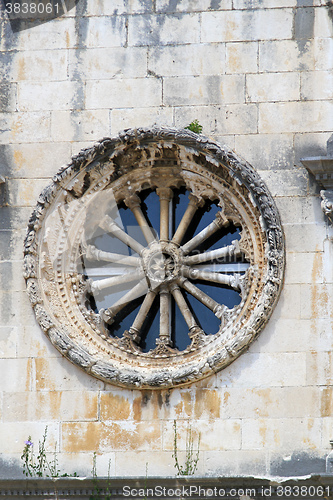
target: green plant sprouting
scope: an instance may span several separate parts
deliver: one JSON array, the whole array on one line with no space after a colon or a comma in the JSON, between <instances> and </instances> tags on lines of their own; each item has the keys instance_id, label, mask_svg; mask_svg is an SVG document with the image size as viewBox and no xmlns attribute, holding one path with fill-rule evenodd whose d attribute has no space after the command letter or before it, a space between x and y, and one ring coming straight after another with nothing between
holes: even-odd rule
<instances>
[{"instance_id":1,"label":"green plant sprouting","mask_svg":"<svg viewBox=\"0 0 333 500\"><path fill-rule=\"evenodd\" d=\"M64 477L77 477L77 473L70 474L66 473L60 474L61 471L58 468L58 462L56 450L56 443L52 461L48 461L45 448L48 427L46 425L42 440L38 444L38 453L37 457L35 456L34 447L31 436L25 442L25 446L22 453L21 458L23 462L23 474L28 477L49 477L53 478Z\"/></svg>"},{"instance_id":2,"label":"green plant sprouting","mask_svg":"<svg viewBox=\"0 0 333 500\"><path fill-rule=\"evenodd\" d=\"M102 500L111 500L112 496L111 483L110 479L111 459L109 459L108 467L107 486L105 492L106 493L102 492L98 478L97 471L97 466L96 462L97 458L97 454L95 451L93 457L92 475L92 479L94 486L93 494L91 495L89 500Z\"/></svg>"},{"instance_id":3,"label":"green plant sprouting","mask_svg":"<svg viewBox=\"0 0 333 500\"><path fill-rule=\"evenodd\" d=\"M188 424L186 435L186 444L185 465L180 465L178 457L178 448L177 425L176 420L174 420L174 452L172 456L175 460L175 468L178 470L177 475L187 476L194 475L198 465L200 447L201 433L199 433L197 447L197 448L194 452L194 440L192 436L192 430L190 424Z\"/></svg>"},{"instance_id":4,"label":"green plant sprouting","mask_svg":"<svg viewBox=\"0 0 333 500\"><path fill-rule=\"evenodd\" d=\"M200 124L197 118L190 123L190 124L185 127L184 128L196 133L199 134L201 133L203 128Z\"/></svg>"}]
</instances>

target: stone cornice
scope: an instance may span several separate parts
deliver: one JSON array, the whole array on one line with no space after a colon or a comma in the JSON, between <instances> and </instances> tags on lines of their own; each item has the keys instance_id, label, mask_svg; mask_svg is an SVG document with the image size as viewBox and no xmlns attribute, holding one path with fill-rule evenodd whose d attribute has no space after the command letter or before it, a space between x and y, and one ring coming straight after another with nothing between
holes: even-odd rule
<instances>
[{"instance_id":1,"label":"stone cornice","mask_svg":"<svg viewBox=\"0 0 333 500\"><path fill-rule=\"evenodd\" d=\"M332 498L333 488L333 476L326 474L319 474L307 476L286 478L226 477L209 477L143 478L103 478L94 480L90 478L26 479L0 480L0 498L9 498L13 500L28 496L32 500L36 499L43 500L64 500L72 499L89 500L91 496L95 498L102 498L115 500L147 498L153 499L162 498L191 498L195 499L204 498L216 499L225 498L269 498L273 500L282 499L291 499L291 490L297 498ZM303 491L302 496L296 495L297 491Z\"/></svg>"}]
</instances>

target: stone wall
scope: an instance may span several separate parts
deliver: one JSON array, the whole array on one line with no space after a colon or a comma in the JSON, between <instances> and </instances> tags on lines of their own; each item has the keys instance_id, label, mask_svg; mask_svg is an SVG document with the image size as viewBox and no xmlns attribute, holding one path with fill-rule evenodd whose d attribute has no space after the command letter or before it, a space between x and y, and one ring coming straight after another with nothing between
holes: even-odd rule
<instances>
[{"instance_id":1,"label":"stone wall","mask_svg":"<svg viewBox=\"0 0 333 500\"><path fill-rule=\"evenodd\" d=\"M14 34L1 5L0 69L2 77L0 107L0 175L6 180L0 187L4 202L0 210L0 478L21 477L20 455L29 434L36 443L48 426L48 450L57 450L61 470L89 474L96 451L98 472L105 475L111 459L111 475L145 475L147 466L149 475L175 475L173 422L176 418L179 431L178 450L184 450L187 424L190 420L194 436L201 435L198 475L284 475L323 472L333 430L332 302L332 233L320 208L319 187L299 162L302 157L325 154L327 141L333 130L333 25L331 2L323 0L113 0L80 0L65 16ZM184 388L165 391L138 391L112 387L86 374L63 358L52 346L38 326L26 294L22 271L22 251L27 222L38 196L55 172L83 147L128 127L160 125L183 127L197 118L203 127L203 133L228 146L254 166L269 187L279 209L286 237L286 272L284 288L273 316L257 341L238 360L214 376Z\"/></svg>"}]
</instances>

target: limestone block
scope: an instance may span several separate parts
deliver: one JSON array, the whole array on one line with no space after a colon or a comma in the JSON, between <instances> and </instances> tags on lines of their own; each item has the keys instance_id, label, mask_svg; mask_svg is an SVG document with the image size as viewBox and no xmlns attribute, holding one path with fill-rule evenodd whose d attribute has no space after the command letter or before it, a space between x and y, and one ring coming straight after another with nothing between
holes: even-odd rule
<instances>
[{"instance_id":1,"label":"limestone block","mask_svg":"<svg viewBox=\"0 0 333 500\"><path fill-rule=\"evenodd\" d=\"M97 110L71 111L53 111L51 117L51 135L54 141L96 141L108 135L110 130L109 123L109 113L107 109L101 109ZM69 161L69 156L66 161Z\"/></svg>"},{"instance_id":2,"label":"limestone block","mask_svg":"<svg viewBox=\"0 0 333 500\"><path fill-rule=\"evenodd\" d=\"M100 420L104 422L104 421L108 421L123 420L133 419L133 399L132 392L127 390L121 390L114 388L113 390L106 392L102 392L100 396Z\"/></svg>"},{"instance_id":3,"label":"limestone block","mask_svg":"<svg viewBox=\"0 0 333 500\"><path fill-rule=\"evenodd\" d=\"M20 326L20 335L17 344L17 358L34 357L56 358L61 359L61 354L52 345L45 334L40 328L36 320L33 316L29 322L29 318L27 318L26 326ZM27 299L27 308L29 307L28 298ZM21 312L21 318L23 315Z\"/></svg>"},{"instance_id":4,"label":"limestone block","mask_svg":"<svg viewBox=\"0 0 333 500\"><path fill-rule=\"evenodd\" d=\"M98 419L98 394L95 392L83 391L65 391L63 392L51 391L41 392L23 392L5 393L3 403L3 421L8 422L45 421L93 421Z\"/></svg>"},{"instance_id":5,"label":"limestone block","mask_svg":"<svg viewBox=\"0 0 333 500\"><path fill-rule=\"evenodd\" d=\"M171 452L167 452L151 451L152 452L138 451L134 452L128 451L119 451L115 457L115 463L116 475L120 477L128 476L132 475L138 477L145 477L147 471L148 477L155 476L163 477L174 476L175 472L174 463L174 459ZM129 469L128 463L135 464L134 468Z\"/></svg>"},{"instance_id":6,"label":"limestone block","mask_svg":"<svg viewBox=\"0 0 333 500\"><path fill-rule=\"evenodd\" d=\"M0 354L1 358L15 358L16 356L18 336L18 328L14 326L0 326Z\"/></svg>"},{"instance_id":7,"label":"limestone block","mask_svg":"<svg viewBox=\"0 0 333 500\"><path fill-rule=\"evenodd\" d=\"M317 283L322 283L324 278L323 273L323 268L322 264L323 258L322 252L311 252L305 253L297 252L288 252L286 255L286 265L285 284L302 283L306 283L310 284Z\"/></svg>"},{"instance_id":8,"label":"limestone block","mask_svg":"<svg viewBox=\"0 0 333 500\"><path fill-rule=\"evenodd\" d=\"M156 8L157 12L190 12L212 10L228 10L232 8L232 0L202 0L199 2L192 2L189 0L182 0L178 1L174 4L166 0L156 0Z\"/></svg>"},{"instance_id":9,"label":"limestone block","mask_svg":"<svg viewBox=\"0 0 333 500\"><path fill-rule=\"evenodd\" d=\"M333 102L317 101L310 101L306 102L274 103L265 103L259 104L259 132L264 133L275 133L306 132L327 131L333 129Z\"/></svg>"},{"instance_id":10,"label":"limestone block","mask_svg":"<svg viewBox=\"0 0 333 500\"><path fill-rule=\"evenodd\" d=\"M292 11L293 10L289 9L259 10L253 10L243 11L237 10L222 12L206 12L202 13L202 42L245 41L281 39L292 39L293 18Z\"/></svg>"},{"instance_id":11,"label":"limestone block","mask_svg":"<svg viewBox=\"0 0 333 500\"><path fill-rule=\"evenodd\" d=\"M84 38L83 45L90 48L103 47L113 47L124 46L126 42L126 17L117 15L109 16L104 15L97 17L82 17L79 21L80 30Z\"/></svg>"},{"instance_id":12,"label":"limestone block","mask_svg":"<svg viewBox=\"0 0 333 500\"><path fill-rule=\"evenodd\" d=\"M67 472L68 474L72 474L76 472L79 477L91 477L94 460L94 453L68 453L60 452L57 457L59 461L59 468L62 473ZM96 456L96 464L97 474L101 477L107 477L110 471L110 477L115 477L115 453L112 452ZM109 471L109 459L110 461L110 470Z\"/></svg>"},{"instance_id":13,"label":"limestone block","mask_svg":"<svg viewBox=\"0 0 333 500\"><path fill-rule=\"evenodd\" d=\"M285 169L290 168L293 164L293 134L248 134L246 135L236 135L235 140L235 150L239 155L243 157L256 168L265 179L266 170L270 171L274 169L284 169L281 173L281 182L286 174ZM276 171L272 174L275 183L279 175ZM288 188L288 184L284 183L280 187L284 189ZM269 188L274 187L274 184Z\"/></svg>"},{"instance_id":14,"label":"limestone block","mask_svg":"<svg viewBox=\"0 0 333 500\"><path fill-rule=\"evenodd\" d=\"M260 451L239 450L231 451L208 451L204 452L205 470L205 474L213 476L233 476L240 475L251 476L256 475L261 476L268 473L266 463L267 457L267 453ZM247 500L252 497L247 496L242 498Z\"/></svg>"},{"instance_id":15,"label":"limestone block","mask_svg":"<svg viewBox=\"0 0 333 500\"><path fill-rule=\"evenodd\" d=\"M7 154L11 160L11 177L16 178L50 178L59 170L61 166L69 162L71 157L71 148L68 142L59 143L44 143L36 144L32 143L24 144L12 144L7 150ZM67 135L64 141L70 141ZM45 185L49 181L45 180ZM54 115L51 119L54 120ZM62 112L65 114L68 112ZM52 126L54 125L52 120Z\"/></svg>"},{"instance_id":16,"label":"limestone block","mask_svg":"<svg viewBox=\"0 0 333 500\"><path fill-rule=\"evenodd\" d=\"M213 75L209 76L185 77L174 78L170 77L164 78L163 90L164 88L163 96L164 104L169 105L198 105L243 103L245 98L244 93L244 76L240 75L226 75L220 76Z\"/></svg>"},{"instance_id":17,"label":"limestone block","mask_svg":"<svg viewBox=\"0 0 333 500\"><path fill-rule=\"evenodd\" d=\"M258 70L258 56L259 46L258 42L230 42L226 44L226 73L256 73Z\"/></svg>"},{"instance_id":18,"label":"limestone block","mask_svg":"<svg viewBox=\"0 0 333 500\"><path fill-rule=\"evenodd\" d=\"M318 391L320 395L320 412L322 417L331 417L333 408L333 394L332 387L319 387ZM327 447L327 442L326 445Z\"/></svg>"},{"instance_id":19,"label":"limestone block","mask_svg":"<svg viewBox=\"0 0 333 500\"><path fill-rule=\"evenodd\" d=\"M305 416L314 418L322 416L320 405L321 398L319 388L311 387L300 387L281 387L247 389L234 387L224 391L221 400L221 416L224 418L263 418L271 419L280 418L301 418Z\"/></svg>"},{"instance_id":20,"label":"limestone block","mask_svg":"<svg viewBox=\"0 0 333 500\"><path fill-rule=\"evenodd\" d=\"M173 126L173 109L170 107L154 107L150 108L135 108L115 109L111 111L111 126L112 134L115 134L127 128L144 127L151 127L152 125L163 126Z\"/></svg>"},{"instance_id":21,"label":"limestone block","mask_svg":"<svg viewBox=\"0 0 333 500\"><path fill-rule=\"evenodd\" d=\"M307 383L310 385L332 385L333 377L333 371L332 352L331 351L327 352L307 352Z\"/></svg>"},{"instance_id":22,"label":"limestone block","mask_svg":"<svg viewBox=\"0 0 333 500\"><path fill-rule=\"evenodd\" d=\"M177 450L182 451L186 451L186 445L187 433L190 425L193 442L193 449L196 450L197 448L199 434L201 434L200 446L200 450L204 451L209 450L233 450L240 449L241 445L241 420L234 418L228 419L219 419L208 421L203 420L185 421L177 421ZM165 421L163 429L163 450L174 450L174 425L173 421Z\"/></svg>"},{"instance_id":23,"label":"limestone block","mask_svg":"<svg viewBox=\"0 0 333 500\"><path fill-rule=\"evenodd\" d=\"M191 76L221 74L225 72L225 44L190 44L186 45L149 47L148 66L148 70L160 76Z\"/></svg>"},{"instance_id":24,"label":"limestone block","mask_svg":"<svg viewBox=\"0 0 333 500\"><path fill-rule=\"evenodd\" d=\"M220 383L221 387L244 387L253 388L258 387L301 386L305 385L306 371L306 353L302 352L290 352L288 353L245 353L228 367L218 374L218 379Z\"/></svg>"},{"instance_id":25,"label":"limestone block","mask_svg":"<svg viewBox=\"0 0 333 500\"><path fill-rule=\"evenodd\" d=\"M249 352L297 352L302 348L299 346L306 346L306 350L313 351L327 351L332 348L331 327L330 320L326 319L303 319L295 321L294 319L281 319L274 313L265 329L255 342L249 347Z\"/></svg>"},{"instance_id":26,"label":"limestone block","mask_svg":"<svg viewBox=\"0 0 333 500\"><path fill-rule=\"evenodd\" d=\"M151 390L143 391L134 391L132 393L132 405L133 419L136 421L149 421L170 418L170 412L173 416L173 408L170 408L169 394L165 391L156 392Z\"/></svg>"},{"instance_id":27,"label":"limestone block","mask_svg":"<svg viewBox=\"0 0 333 500\"><path fill-rule=\"evenodd\" d=\"M256 102L297 101L300 97L300 77L299 73L286 72L282 73L249 74L246 78L246 94L248 102Z\"/></svg>"},{"instance_id":28,"label":"limestone block","mask_svg":"<svg viewBox=\"0 0 333 500\"><path fill-rule=\"evenodd\" d=\"M315 10L312 6L307 8L298 8L295 10L294 27L294 36L296 40L307 40L313 38L314 28Z\"/></svg>"},{"instance_id":29,"label":"limestone block","mask_svg":"<svg viewBox=\"0 0 333 500\"><path fill-rule=\"evenodd\" d=\"M273 314L276 318L291 319L295 321L301 318L301 301L303 298L303 296L301 300L301 289L300 285L296 284L288 285L287 283L284 287L277 304L275 307Z\"/></svg>"},{"instance_id":30,"label":"limestone block","mask_svg":"<svg viewBox=\"0 0 333 500\"><path fill-rule=\"evenodd\" d=\"M3 230L14 228L20 229L24 229L27 227L27 223L31 214L30 208L19 208L6 206L1 208L1 214L2 216L0 222L0 229Z\"/></svg>"},{"instance_id":31,"label":"limestone block","mask_svg":"<svg viewBox=\"0 0 333 500\"><path fill-rule=\"evenodd\" d=\"M31 52L30 50L22 50L15 53L8 68L6 78L13 81L63 81L67 79L68 59L68 52L64 49L61 50L53 49L51 58L49 50L35 50ZM0 60L4 57L9 56L9 53L1 53Z\"/></svg>"},{"instance_id":32,"label":"limestone block","mask_svg":"<svg viewBox=\"0 0 333 500\"><path fill-rule=\"evenodd\" d=\"M285 8L289 7L293 8L299 5L299 0L233 0L233 7L235 10L256 9L260 9L260 8L264 9ZM312 2L314 0L305 0Z\"/></svg>"},{"instance_id":33,"label":"limestone block","mask_svg":"<svg viewBox=\"0 0 333 500\"><path fill-rule=\"evenodd\" d=\"M97 379L90 376L73 365L66 359L58 356L58 357L45 359L41 358L37 358L35 361L35 378L36 390L80 391L85 390L97 390L103 388L103 383Z\"/></svg>"},{"instance_id":34,"label":"limestone block","mask_svg":"<svg viewBox=\"0 0 333 500\"><path fill-rule=\"evenodd\" d=\"M333 69L333 38L317 38L313 40L314 48L315 68L318 70L328 70Z\"/></svg>"},{"instance_id":35,"label":"limestone block","mask_svg":"<svg viewBox=\"0 0 333 500\"><path fill-rule=\"evenodd\" d=\"M204 420L208 419L211 420L220 418L220 390L204 389L197 389L194 394L194 418L200 420Z\"/></svg>"},{"instance_id":36,"label":"limestone block","mask_svg":"<svg viewBox=\"0 0 333 500\"><path fill-rule=\"evenodd\" d=\"M20 82L18 85L18 107L20 111L62 110L67 109L72 109L75 105L75 97L77 90L77 83L70 81L65 81L61 82L47 82L43 83L39 82Z\"/></svg>"},{"instance_id":37,"label":"limestone block","mask_svg":"<svg viewBox=\"0 0 333 500\"><path fill-rule=\"evenodd\" d=\"M23 292L25 287L24 280L22 274L22 260L17 261L1 261L0 264L1 273L0 280L0 291L6 292L13 294L13 299L21 301L16 304L19 305L22 300L24 296L21 292ZM2 297L7 301L7 305L10 304L10 297ZM15 291L17 293L15 296Z\"/></svg>"},{"instance_id":38,"label":"limestone block","mask_svg":"<svg viewBox=\"0 0 333 500\"><path fill-rule=\"evenodd\" d=\"M314 32L314 37L325 38L333 37L333 25L332 20L329 9L327 7L329 7L329 4L326 4L326 8L319 8L315 9Z\"/></svg>"},{"instance_id":39,"label":"limestone block","mask_svg":"<svg viewBox=\"0 0 333 500\"><path fill-rule=\"evenodd\" d=\"M12 359L6 358L4 359L0 359L1 378L0 383L0 391L9 393L13 392L26 391L30 391L31 389L32 376L33 368L33 364L31 359ZM3 450L3 447L0 448ZM2 431L0 434L2 435Z\"/></svg>"},{"instance_id":40,"label":"limestone block","mask_svg":"<svg viewBox=\"0 0 333 500\"><path fill-rule=\"evenodd\" d=\"M322 448L327 450L327 454L331 451L331 447L330 442L333 438L333 431L332 433L333 425L333 418L331 417L332 413L331 412L328 416L323 418L322 421L322 440L321 444ZM329 393L329 397L331 400L331 393L330 388L323 388L323 392ZM331 404L329 404L329 407L331 407Z\"/></svg>"},{"instance_id":41,"label":"limestone block","mask_svg":"<svg viewBox=\"0 0 333 500\"><path fill-rule=\"evenodd\" d=\"M18 260L17 261L22 259L23 250L22 249L22 243L24 240L26 234L26 230L23 229L19 230L0 230L0 261Z\"/></svg>"},{"instance_id":42,"label":"limestone block","mask_svg":"<svg viewBox=\"0 0 333 500\"><path fill-rule=\"evenodd\" d=\"M242 449L254 450L268 448L272 450L283 450L285 454L288 450L317 449L321 438L321 418L308 418L304 417L301 424L299 418L263 419L246 419L242 420Z\"/></svg>"},{"instance_id":43,"label":"limestone block","mask_svg":"<svg viewBox=\"0 0 333 500\"><path fill-rule=\"evenodd\" d=\"M0 113L0 127L3 132L0 137L0 144L9 144L15 142L41 142L49 140L50 136L50 112L31 112L27 113L19 112L14 113Z\"/></svg>"},{"instance_id":44,"label":"limestone block","mask_svg":"<svg viewBox=\"0 0 333 500\"><path fill-rule=\"evenodd\" d=\"M310 100L333 99L333 71L318 71L314 72L307 72L301 74L301 98L305 100Z\"/></svg>"},{"instance_id":45,"label":"limestone block","mask_svg":"<svg viewBox=\"0 0 333 500\"><path fill-rule=\"evenodd\" d=\"M187 125L197 118L203 127L203 133L206 135L219 135L256 133L257 129L257 104L233 104L224 106L217 106L213 108L209 106L192 106L175 108L175 125L181 127Z\"/></svg>"},{"instance_id":46,"label":"limestone block","mask_svg":"<svg viewBox=\"0 0 333 500\"><path fill-rule=\"evenodd\" d=\"M12 51L14 47L20 50L33 50L40 51L42 46L43 50L58 49L67 49L77 45L77 36L74 18L67 18L61 17L50 21L52 22L43 23L33 28L13 33L8 23L6 31L6 36L1 39L0 46L0 50L5 50L6 48Z\"/></svg>"},{"instance_id":47,"label":"limestone block","mask_svg":"<svg viewBox=\"0 0 333 500\"><path fill-rule=\"evenodd\" d=\"M155 78L135 78L137 79L109 80L104 80L93 82L87 82L86 99L87 109L110 108L128 108L135 107L139 102L141 107L161 106L162 102L162 82Z\"/></svg>"},{"instance_id":48,"label":"limestone block","mask_svg":"<svg viewBox=\"0 0 333 500\"><path fill-rule=\"evenodd\" d=\"M14 82L14 84L6 83L8 84L0 84L0 112L4 112L15 111L17 106L17 86Z\"/></svg>"},{"instance_id":49,"label":"limestone block","mask_svg":"<svg viewBox=\"0 0 333 500\"><path fill-rule=\"evenodd\" d=\"M161 423L156 421L150 422L135 422L119 421L110 423L94 422L84 422L62 423L61 428L61 436L62 450L66 452L91 452L104 453L112 451L148 451L161 450L162 444L162 440Z\"/></svg>"},{"instance_id":50,"label":"limestone block","mask_svg":"<svg viewBox=\"0 0 333 500\"><path fill-rule=\"evenodd\" d=\"M14 179L8 179L7 183L8 191L8 200L9 204L13 206L20 207L35 206L38 196L48 183L47 179L29 179L21 178L23 179L16 178L18 179L12 178Z\"/></svg>"},{"instance_id":51,"label":"limestone block","mask_svg":"<svg viewBox=\"0 0 333 500\"><path fill-rule=\"evenodd\" d=\"M55 448L59 452L59 424L54 422L40 422L32 421L28 423L24 423L17 421L19 422L4 422L1 424L0 443L0 448L3 454L9 454L18 453L21 455L25 446L25 442L30 434L35 449L35 453L38 454L38 442L42 440L45 430L46 425L47 427L47 438L46 442L47 446L47 451L54 453ZM22 474L20 478L24 478Z\"/></svg>"},{"instance_id":52,"label":"limestone block","mask_svg":"<svg viewBox=\"0 0 333 500\"><path fill-rule=\"evenodd\" d=\"M273 197L282 196L305 196L308 194L309 182L309 175L305 168L295 169L287 169L291 167L292 163L287 164L284 170L263 170L258 169L258 172L269 188Z\"/></svg>"},{"instance_id":53,"label":"limestone block","mask_svg":"<svg viewBox=\"0 0 333 500\"><path fill-rule=\"evenodd\" d=\"M275 40L273 41L265 41L259 43L259 72L266 72L301 71L312 70L314 67L314 60L313 55L314 51L313 46L313 42L309 41L301 41L297 42L293 40Z\"/></svg>"},{"instance_id":54,"label":"limestone block","mask_svg":"<svg viewBox=\"0 0 333 500\"><path fill-rule=\"evenodd\" d=\"M309 224L318 222L323 223L324 221L324 213L320 214L321 206L320 208L319 198L314 196L310 197L305 197L301 196L297 197L280 197L275 198L283 224L299 224L303 223Z\"/></svg>"},{"instance_id":55,"label":"limestone block","mask_svg":"<svg viewBox=\"0 0 333 500\"><path fill-rule=\"evenodd\" d=\"M144 46L145 45L158 45L173 44L196 43L200 42L200 19L199 14L180 14L168 15L159 14L152 16L130 16L128 24L128 40L129 46L136 45Z\"/></svg>"},{"instance_id":56,"label":"limestone block","mask_svg":"<svg viewBox=\"0 0 333 500\"><path fill-rule=\"evenodd\" d=\"M90 80L108 79L116 77L124 77L128 78L135 77L145 77L147 73L147 52L146 48L140 47L114 47L109 48L69 50L69 77L74 80L79 76L80 78Z\"/></svg>"},{"instance_id":57,"label":"limestone block","mask_svg":"<svg viewBox=\"0 0 333 500\"><path fill-rule=\"evenodd\" d=\"M85 14L88 16L101 16L105 15L109 16L117 14L136 14L147 13L152 12L153 6L150 0L131 0L131 2L127 2L126 0L115 0L111 3L107 0L98 0L96 3L96 0L87 0L85 10Z\"/></svg>"},{"instance_id":58,"label":"limestone block","mask_svg":"<svg viewBox=\"0 0 333 500\"><path fill-rule=\"evenodd\" d=\"M332 302L333 296L332 285L326 284L315 283L310 286L307 284L301 285L301 295L302 299L301 306L301 318L314 320L321 319L328 319L332 318ZM316 268L314 271L314 276L316 276Z\"/></svg>"}]
</instances>

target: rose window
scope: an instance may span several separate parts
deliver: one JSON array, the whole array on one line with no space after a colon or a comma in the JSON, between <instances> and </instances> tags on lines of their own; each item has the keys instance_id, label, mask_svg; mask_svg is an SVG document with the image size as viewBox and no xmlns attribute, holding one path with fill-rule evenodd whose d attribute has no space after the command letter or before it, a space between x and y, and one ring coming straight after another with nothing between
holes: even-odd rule
<instances>
[{"instance_id":1,"label":"rose window","mask_svg":"<svg viewBox=\"0 0 333 500\"><path fill-rule=\"evenodd\" d=\"M98 378L127 387L172 387L203 378L226 366L242 353L260 332L271 314L281 289L284 267L284 242L278 213L268 189L253 169L232 152L205 138L188 131L171 129L140 129L123 132L118 138L103 140L90 149L84 150L55 176L51 185L43 191L30 220L25 247L25 276L29 295L39 324L56 348L71 361Z\"/></svg>"}]
</instances>

